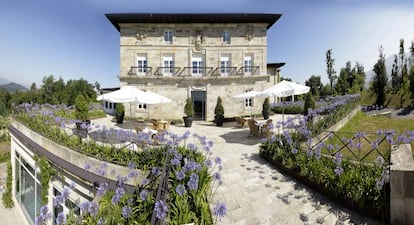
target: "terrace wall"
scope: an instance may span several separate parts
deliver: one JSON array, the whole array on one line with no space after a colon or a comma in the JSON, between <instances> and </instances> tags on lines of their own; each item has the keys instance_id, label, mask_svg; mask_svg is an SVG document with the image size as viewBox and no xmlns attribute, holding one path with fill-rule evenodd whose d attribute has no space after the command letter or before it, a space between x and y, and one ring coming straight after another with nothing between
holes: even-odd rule
<instances>
[{"instance_id":1,"label":"terrace wall","mask_svg":"<svg viewBox=\"0 0 414 225\"><path fill-rule=\"evenodd\" d=\"M108 163L105 168L105 176L103 177L98 174L97 169L102 168L103 161L66 147L59 144L33 131L16 120L12 119L10 129L12 136L20 140L22 138L16 135L23 135L29 140L47 152L43 151L36 154L44 155L50 161L56 163L58 167L63 167L67 164L67 168L60 168L66 170L66 172L71 173L78 177L82 178L81 174L75 174L80 171L83 175L86 172L84 168L87 163L91 165L91 169L86 173L92 173L87 176L86 182L90 181L90 179L94 180L112 180L115 184L118 175L126 176L130 170L129 168L124 166ZM136 179L130 180L126 183L133 186L142 181L147 175L139 172ZM73 171L66 169L70 167Z\"/></svg>"},{"instance_id":2,"label":"terrace wall","mask_svg":"<svg viewBox=\"0 0 414 225\"><path fill-rule=\"evenodd\" d=\"M411 145L407 144L402 144L404 145L395 146L391 152L390 186L391 191L390 196L390 223L395 225L402 224L414 224L414 161L412 156L412 152Z\"/></svg>"}]
</instances>

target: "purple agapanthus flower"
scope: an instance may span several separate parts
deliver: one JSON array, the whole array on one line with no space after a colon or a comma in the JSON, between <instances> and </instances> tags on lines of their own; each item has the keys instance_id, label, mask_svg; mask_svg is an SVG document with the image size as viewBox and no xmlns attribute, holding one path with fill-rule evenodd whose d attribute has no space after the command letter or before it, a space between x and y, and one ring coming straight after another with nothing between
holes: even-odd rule
<instances>
[{"instance_id":1,"label":"purple agapanthus flower","mask_svg":"<svg viewBox=\"0 0 414 225\"><path fill-rule=\"evenodd\" d=\"M225 203L221 202L217 203L214 207L214 213L216 217L217 215L217 217L221 222L221 218L225 216L227 212L227 209Z\"/></svg>"},{"instance_id":2,"label":"purple agapanthus flower","mask_svg":"<svg viewBox=\"0 0 414 225\"><path fill-rule=\"evenodd\" d=\"M197 174L194 173L190 175L190 178L188 182L187 181L187 186L189 190L196 190L198 189L198 185L199 177Z\"/></svg>"},{"instance_id":3,"label":"purple agapanthus flower","mask_svg":"<svg viewBox=\"0 0 414 225\"><path fill-rule=\"evenodd\" d=\"M156 217L159 219L164 219L166 216L168 211L168 207L167 206L164 202L165 201L160 200L156 202L155 205L154 209L156 213Z\"/></svg>"},{"instance_id":4,"label":"purple agapanthus flower","mask_svg":"<svg viewBox=\"0 0 414 225\"><path fill-rule=\"evenodd\" d=\"M124 218L128 218L132 213L132 209L128 206L123 206L122 209L122 217Z\"/></svg>"},{"instance_id":5,"label":"purple agapanthus flower","mask_svg":"<svg viewBox=\"0 0 414 225\"><path fill-rule=\"evenodd\" d=\"M336 167L334 171L337 176L340 176L343 172L344 171L342 167L338 166L339 167Z\"/></svg>"},{"instance_id":6,"label":"purple agapanthus flower","mask_svg":"<svg viewBox=\"0 0 414 225\"><path fill-rule=\"evenodd\" d=\"M142 201L146 201L147 200L148 192L146 189L143 189L140 193L140 198Z\"/></svg>"},{"instance_id":7,"label":"purple agapanthus flower","mask_svg":"<svg viewBox=\"0 0 414 225\"><path fill-rule=\"evenodd\" d=\"M176 190L177 194L181 195L179 196L183 196L183 195L186 191L186 189L184 185L181 184L177 186L175 190Z\"/></svg>"},{"instance_id":8,"label":"purple agapanthus flower","mask_svg":"<svg viewBox=\"0 0 414 225\"><path fill-rule=\"evenodd\" d=\"M181 171L177 171L175 175L176 175L177 180L183 180L185 177L185 173L184 172L180 170Z\"/></svg>"}]
</instances>

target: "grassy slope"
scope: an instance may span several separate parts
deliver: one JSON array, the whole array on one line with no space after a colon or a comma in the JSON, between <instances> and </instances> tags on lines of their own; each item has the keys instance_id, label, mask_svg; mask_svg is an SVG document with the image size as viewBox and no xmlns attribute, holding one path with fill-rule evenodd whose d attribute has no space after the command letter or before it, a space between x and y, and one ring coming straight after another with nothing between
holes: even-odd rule
<instances>
[{"instance_id":1,"label":"grassy slope","mask_svg":"<svg viewBox=\"0 0 414 225\"><path fill-rule=\"evenodd\" d=\"M410 93L406 92L406 93L400 91L396 92L388 92L386 96L386 100L384 105L387 107L406 107L411 106L411 102ZM361 100L361 105L374 105L375 103L376 97L375 93L369 92L370 91L366 91L362 93Z\"/></svg>"}]
</instances>

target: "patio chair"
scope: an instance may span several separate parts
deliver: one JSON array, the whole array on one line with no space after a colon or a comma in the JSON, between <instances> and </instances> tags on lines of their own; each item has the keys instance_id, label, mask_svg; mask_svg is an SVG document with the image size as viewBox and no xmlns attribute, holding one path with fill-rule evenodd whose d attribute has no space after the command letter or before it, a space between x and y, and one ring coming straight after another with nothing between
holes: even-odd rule
<instances>
[{"instance_id":1,"label":"patio chair","mask_svg":"<svg viewBox=\"0 0 414 225\"><path fill-rule=\"evenodd\" d=\"M236 125L239 127L243 128L248 126L247 120L240 117L235 117L236 121Z\"/></svg>"},{"instance_id":2,"label":"patio chair","mask_svg":"<svg viewBox=\"0 0 414 225\"><path fill-rule=\"evenodd\" d=\"M143 131L140 127L135 127L136 132L137 134Z\"/></svg>"},{"instance_id":3,"label":"patio chair","mask_svg":"<svg viewBox=\"0 0 414 225\"><path fill-rule=\"evenodd\" d=\"M259 127L260 126L256 125L256 121L254 119L250 119L249 121L248 119L248 124L250 131L249 136L251 136L258 137L259 135Z\"/></svg>"},{"instance_id":4,"label":"patio chair","mask_svg":"<svg viewBox=\"0 0 414 225\"><path fill-rule=\"evenodd\" d=\"M151 123L153 124L152 128L153 127L152 129L159 131L157 132L159 133L163 132L165 128L164 125L165 124L159 121L155 121Z\"/></svg>"},{"instance_id":5,"label":"patio chair","mask_svg":"<svg viewBox=\"0 0 414 225\"><path fill-rule=\"evenodd\" d=\"M265 124L262 128L262 136L268 138L270 138L273 134L273 129L274 127L272 121L273 123L272 119L268 119Z\"/></svg>"}]
</instances>

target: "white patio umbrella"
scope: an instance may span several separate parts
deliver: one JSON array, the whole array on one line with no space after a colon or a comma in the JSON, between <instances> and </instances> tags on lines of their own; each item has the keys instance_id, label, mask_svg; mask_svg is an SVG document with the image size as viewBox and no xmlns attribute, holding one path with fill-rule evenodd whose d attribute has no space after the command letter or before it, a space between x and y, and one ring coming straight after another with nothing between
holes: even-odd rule
<instances>
[{"instance_id":1,"label":"white patio umbrella","mask_svg":"<svg viewBox=\"0 0 414 225\"><path fill-rule=\"evenodd\" d=\"M282 97L286 97L294 95L299 95L304 94L309 92L310 88L310 87L292 82L284 80L275 85L262 91L259 96L271 96Z\"/></svg>"},{"instance_id":2,"label":"white patio umbrella","mask_svg":"<svg viewBox=\"0 0 414 225\"><path fill-rule=\"evenodd\" d=\"M261 93L262 92L254 91L250 91L237 95L233 96L233 98L240 99L246 99L256 97L260 95ZM253 111L252 107L250 107L251 111L251 116L252 114L252 109Z\"/></svg>"},{"instance_id":3,"label":"white patio umbrella","mask_svg":"<svg viewBox=\"0 0 414 225\"><path fill-rule=\"evenodd\" d=\"M246 92L238 95L233 96L233 98L239 99L243 99L255 97L259 96L261 93L262 92L254 91L248 91L250 92Z\"/></svg>"},{"instance_id":4,"label":"white patio umbrella","mask_svg":"<svg viewBox=\"0 0 414 225\"><path fill-rule=\"evenodd\" d=\"M271 96L282 97L286 97L295 95L299 95L308 93L310 91L310 87L292 82L284 80L271 87L266 89L259 94L261 96L267 96L267 97ZM282 122L284 122L284 107L282 107Z\"/></svg>"},{"instance_id":5,"label":"white patio umbrella","mask_svg":"<svg viewBox=\"0 0 414 225\"><path fill-rule=\"evenodd\" d=\"M150 91L143 91L134 86L124 86L119 89L119 90L104 94L97 97L97 100L103 100L116 103L130 103L135 102L145 104L150 104L148 105L155 104L166 103L171 102L171 99ZM148 118L149 116L149 111L148 113Z\"/></svg>"}]
</instances>

